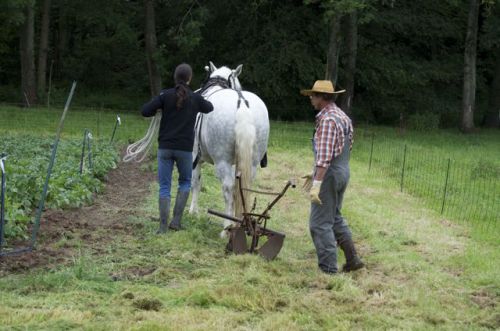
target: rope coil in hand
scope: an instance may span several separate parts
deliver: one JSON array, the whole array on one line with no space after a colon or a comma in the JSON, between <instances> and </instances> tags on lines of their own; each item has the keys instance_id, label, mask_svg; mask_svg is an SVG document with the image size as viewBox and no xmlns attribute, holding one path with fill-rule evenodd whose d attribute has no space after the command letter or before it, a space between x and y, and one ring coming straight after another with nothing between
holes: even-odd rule
<instances>
[{"instance_id":1,"label":"rope coil in hand","mask_svg":"<svg viewBox=\"0 0 500 331\"><path fill-rule=\"evenodd\" d=\"M158 112L152 119L148 129L146 135L135 143L131 144L127 147L125 156L123 158L123 162L129 162L133 160L137 162L143 161L147 155L153 143L153 139L157 136L159 129L161 118L161 112Z\"/></svg>"}]
</instances>

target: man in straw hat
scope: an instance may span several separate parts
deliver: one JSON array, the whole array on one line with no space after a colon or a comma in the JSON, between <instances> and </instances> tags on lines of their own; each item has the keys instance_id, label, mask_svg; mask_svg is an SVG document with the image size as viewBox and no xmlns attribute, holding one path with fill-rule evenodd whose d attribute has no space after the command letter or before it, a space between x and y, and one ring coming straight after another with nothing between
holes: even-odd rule
<instances>
[{"instance_id":1,"label":"man in straw hat","mask_svg":"<svg viewBox=\"0 0 500 331\"><path fill-rule=\"evenodd\" d=\"M326 80L317 80L310 90L301 90L302 95L309 96L313 107L317 111L313 147L315 158L315 166L309 184L304 186L309 192L309 196L311 200L311 205L309 225L311 234L316 250L319 268L326 273L333 274L337 273L337 243L345 253L346 262L342 271L347 272L361 269L364 265L356 252L350 229L341 213L342 201L348 182L350 173L349 168L349 161L353 138L353 127L350 119L334 102L335 95L346 90L335 91L332 81Z\"/></svg>"}]
</instances>

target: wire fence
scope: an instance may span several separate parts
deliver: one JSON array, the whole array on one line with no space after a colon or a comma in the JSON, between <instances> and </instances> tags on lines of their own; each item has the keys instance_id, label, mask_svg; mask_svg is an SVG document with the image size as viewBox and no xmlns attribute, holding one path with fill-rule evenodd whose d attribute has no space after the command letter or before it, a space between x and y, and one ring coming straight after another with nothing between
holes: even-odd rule
<instances>
[{"instance_id":1,"label":"wire fence","mask_svg":"<svg viewBox=\"0 0 500 331\"><path fill-rule=\"evenodd\" d=\"M361 133L356 146L355 157L365 163L369 172L375 175L385 176L398 183L401 191L422 198L427 206L438 211L444 216L461 221L476 222L485 227L497 226L500 218L500 165L491 159L459 160L447 156L440 151L430 150L404 140L377 136L373 133L369 134Z\"/></svg>"},{"instance_id":2,"label":"wire fence","mask_svg":"<svg viewBox=\"0 0 500 331\"><path fill-rule=\"evenodd\" d=\"M365 164L368 171L375 176L381 176L398 184L400 191L416 196L422 199L425 205L454 220L477 223L482 227L497 227L500 219L500 160L493 158L453 158L442 152L446 147L435 149L420 146L418 142L407 140L401 136L387 136L383 134L379 135L369 130L357 128L355 134L352 158ZM269 145L274 148L295 149L311 149L311 139L313 135L313 123L299 123L273 122Z\"/></svg>"}]
</instances>

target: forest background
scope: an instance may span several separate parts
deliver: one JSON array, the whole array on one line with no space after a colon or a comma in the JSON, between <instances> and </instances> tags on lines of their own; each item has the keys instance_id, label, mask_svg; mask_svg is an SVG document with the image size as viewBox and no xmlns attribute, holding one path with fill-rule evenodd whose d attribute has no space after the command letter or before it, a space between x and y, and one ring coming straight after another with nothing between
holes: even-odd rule
<instances>
[{"instance_id":1,"label":"forest background","mask_svg":"<svg viewBox=\"0 0 500 331\"><path fill-rule=\"evenodd\" d=\"M172 87L173 70L177 64L188 61L196 71L192 86L197 89L205 77L204 67L209 61L234 68L239 64L244 65L240 79L245 89L255 92L267 103L272 120L306 120L312 118L309 101L299 95L300 88L309 88L316 79L331 79L339 89L348 89L336 102L358 123L392 125L424 129L455 127L469 133L479 126L499 127L500 101L500 4L494 0L298 0L294 1L252 0L184 0L135 0L1 0L0 5L0 102L28 106L37 105L62 105L71 81L78 80L79 86L74 103L79 106L137 111L141 105L162 88Z\"/></svg>"}]
</instances>

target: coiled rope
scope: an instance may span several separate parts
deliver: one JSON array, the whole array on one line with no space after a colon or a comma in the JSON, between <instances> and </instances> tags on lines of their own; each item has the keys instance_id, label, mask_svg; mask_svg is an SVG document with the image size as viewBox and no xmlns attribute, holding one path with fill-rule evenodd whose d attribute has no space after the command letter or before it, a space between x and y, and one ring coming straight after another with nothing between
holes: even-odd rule
<instances>
[{"instance_id":1,"label":"coiled rope","mask_svg":"<svg viewBox=\"0 0 500 331\"><path fill-rule=\"evenodd\" d=\"M140 162L144 160L153 144L153 139L157 136L159 129L161 118L161 112L158 112L152 119L146 134L143 138L132 144L127 147L125 156L123 158L123 162L128 162L132 161Z\"/></svg>"},{"instance_id":2,"label":"coiled rope","mask_svg":"<svg viewBox=\"0 0 500 331\"><path fill-rule=\"evenodd\" d=\"M161 112L158 112L154 117L151 122L146 134L143 138L132 144L127 147L125 156L123 158L123 162L128 162L132 161L141 162L145 159L153 143L153 139L157 136L159 129L161 118ZM197 90L193 93L199 93L203 95L206 100L214 93L226 88L230 88L228 81L222 78L217 77L210 79L204 87ZM223 89L218 90L207 96L203 94L210 88L214 86L221 86Z\"/></svg>"}]
</instances>

